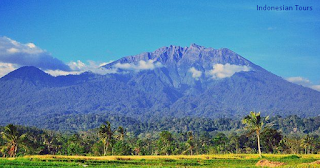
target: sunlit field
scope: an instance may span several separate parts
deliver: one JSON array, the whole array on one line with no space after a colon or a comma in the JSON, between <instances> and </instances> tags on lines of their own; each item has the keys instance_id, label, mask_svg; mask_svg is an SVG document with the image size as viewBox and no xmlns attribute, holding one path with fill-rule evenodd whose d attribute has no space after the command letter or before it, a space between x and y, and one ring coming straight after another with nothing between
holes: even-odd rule
<instances>
[{"instance_id":1,"label":"sunlit field","mask_svg":"<svg viewBox=\"0 0 320 168\"><path fill-rule=\"evenodd\" d=\"M219 155L196 155L192 156L188 155L154 156L103 156L99 157L93 156L72 156L50 155L31 155L15 158L0 158L0 167L261 167L255 165L259 160L266 160L279 163L283 163L284 165L278 167L320 167L320 163L318 164L314 161L320 160L320 155L296 155L264 154L262 159L259 158L259 155L253 154L223 154Z\"/></svg>"}]
</instances>

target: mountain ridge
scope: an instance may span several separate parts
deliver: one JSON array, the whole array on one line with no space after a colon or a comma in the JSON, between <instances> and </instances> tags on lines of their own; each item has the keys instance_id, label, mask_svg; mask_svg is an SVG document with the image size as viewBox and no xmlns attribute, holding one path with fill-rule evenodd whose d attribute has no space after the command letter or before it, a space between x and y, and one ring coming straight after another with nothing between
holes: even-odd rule
<instances>
[{"instance_id":1,"label":"mountain ridge","mask_svg":"<svg viewBox=\"0 0 320 168\"><path fill-rule=\"evenodd\" d=\"M13 123L40 126L48 121L61 121L57 118L79 115L94 114L101 114L131 117L143 120L165 117L202 117L206 118L237 117L242 117L250 111L260 111L266 115L298 115L302 117L319 116L320 102L320 93L316 91L291 83L278 76L271 73L234 52L228 49L219 49L207 48L193 44L189 47L170 46L160 48L152 52L147 52L132 56L124 57L104 66L106 70L113 69L117 72L104 75L85 73L78 75L72 75L53 77L34 67L24 67L14 71L0 79L0 100L2 104L0 108L0 124Z\"/></svg>"},{"instance_id":2,"label":"mountain ridge","mask_svg":"<svg viewBox=\"0 0 320 168\"><path fill-rule=\"evenodd\" d=\"M118 60L104 66L105 67L109 67L117 63L129 63L127 62L135 63L141 60L145 60L143 61L150 60L159 61L160 63L165 64L167 60L174 60L176 64L183 58L201 58L199 59L194 59L194 61L205 59L209 59L210 57L213 59L211 63L226 63L226 62L235 64L232 60L240 60L236 64L241 65L256 65L232 51L226 48L217 49L209 48L197 45L193 43L190 47L183 47L170 45L169 47L162 47L158 49L153 52L144 52L140 54L136 55L128 56L121 58ZM219 61L219 57L223 57L220 59Z\"/></svg>"}]
</instances>

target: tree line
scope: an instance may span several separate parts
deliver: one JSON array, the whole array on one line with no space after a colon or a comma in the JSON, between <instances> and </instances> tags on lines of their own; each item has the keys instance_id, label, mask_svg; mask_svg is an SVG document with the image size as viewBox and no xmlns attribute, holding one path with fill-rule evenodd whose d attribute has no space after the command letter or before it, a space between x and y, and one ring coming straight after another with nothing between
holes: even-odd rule
<instances>
[{"instance_id":1,"label":"tree line","mask_svg":"<svg viewBox=\"0 0 320 168\"><path fill-rule=\"evenodd\" d=\"M27 127L10 124L4 127L0 127L1 134L0 139L0 156L5 157L12 157L35 154L68 155L90 155L94 156L117 155L176 155L181 154L185 155L206 154L249 153L274 153L297 154L303 154L320 153L320 138L318 134L297 134L285 134L279 129L275 129L280 126L273 120L265 117L261 117L259 113L252 112L242 120L242 126L238 129L223 131L212 130L206 131L175 131L161 130L157 131L153 130L138 134L129 131L124 127L120 126L114 127L113 123L105 122L95 129L85 131L81 131L72 134L40 129L32 127Z\"/></svg>"}]
</instances>

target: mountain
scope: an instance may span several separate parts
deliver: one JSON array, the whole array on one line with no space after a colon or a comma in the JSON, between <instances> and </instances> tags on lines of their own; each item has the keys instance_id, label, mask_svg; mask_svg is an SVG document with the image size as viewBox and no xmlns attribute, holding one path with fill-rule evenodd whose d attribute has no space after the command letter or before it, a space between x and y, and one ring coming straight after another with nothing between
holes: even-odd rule
<instances>
[{"instance_id":1,"label":"mountain","mask_svg":"<svg viewBox=\"0 0 320 168\"><path fill-rule=\"evenodd\" d=\"M188 47L171 46L160 48L153 52L146 52L138 55L125 57L104 66L105 74L101 75L88 72L78 75L72 75L53 77L34 67L23 67L8 74L0 79L0 124L13 123L43 127L49 124L56 124L77 118L85 118L92 117L107 116L129 117L138 120L146 120L167 117L203 117L207 118L234 117L242 117L250 111L260 111L265 115L297 115L302 117L317 116L320 111L320 92L291 83L275 75L228 49L214 49L193 44Z\"/></svg>"},{"instance_id":2,"label":"mountain","mask_svg":"<svg viewBox=\"0 0 320 168\"><path fill-rule=\"evenodd\" d=\"M189 47L171 46L167 47L163 47L153 52L149 52L140 54L135 56L128 56L113 62L105 66L105 68L112 69L115 65L120 64L137 64L141 61L150 61L160 63L164 68L155 69L156 73L162 73L168 77L166 83L173 86L173 87L177 88L184 84L193 85L199 82L198 80L194 80L191 75L189 71L192 67L200 71L208 71L212 69L214 64L226 64L228 63L234 65L250 66L260 71L263 69L255 65L249 61L237 54L230 50L226 49L222 49L216 50L212 48L207 48L193 44ZM200 83L207 83L208 79L204 75L200 78Z\"/></svg>"}]
</instances>

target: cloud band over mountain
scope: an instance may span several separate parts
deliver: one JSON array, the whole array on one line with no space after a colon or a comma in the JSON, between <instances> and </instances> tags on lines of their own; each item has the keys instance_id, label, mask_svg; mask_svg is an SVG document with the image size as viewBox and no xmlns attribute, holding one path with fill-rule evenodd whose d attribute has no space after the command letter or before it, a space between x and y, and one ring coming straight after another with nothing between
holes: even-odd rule
<instances>
[{"instance_id":1,"label":"cloud band over mountain","mask_svg":"<svg viewBox=\"0 0 320 168\"><path fill-rule=\"evenodd\" d=\"M230 77L236 73L239 72L243 71L246 72L251 70L252 69L248 66L234 65L232 65L228 63L224 65L222 64L216 64L212 67L214 68L208 72L207 71L207 75L211 76L214 80L215 79L219 78L218 79Z\"/></svg>"},{"instance_id":2,"label":"cloud band over mountain","mask_svg":"<svg viewBox=\"0 0 320 168\"><path fill-rule=\"evenodd\" d=\"M25 66L33 66L37 67L54 76L74 74L79 74L88 71L95 73L105 75L103 74L117 73L118 69L129 70L133 71L150 70L161 67L161 63L155 62L155 64L153 60L145 61L140 61L136 64L130 64L126 63L122 64L119 63L114 66L114 69L106 69L102 67L102 66L111 62L107 62L99 63L89 60L87 64L79 60L77 61L72 61L66 64L60 60L51 56L51 54L32 43L28 43L24 44L16 41L7 37L0 37L0 77L5 75L10 72L20 67Z\"/></svg>"},{"instance_id":3,"label":"cloud band over mountain","mask_svg":"<svg viewBox=\"0 0 320 168\"><path fill-rule=\"evenodd\" d=\"M320 85L315 85L309 80L305 78L298 76L300 77L292 77L286 78L287 81L300 85L307 87L308 87L315 90L320 91Z\"/></svg>"},{"instance_id":4,"label":"cloud band over mountain","mask_svg":"<svg viewBox=\"0 0 320 168\"><path fill-rule=\"evenodd\" d=\"M0 37L0 62L2 63L13 64L16 66L35 66L44 70L56 70L69 71L71 70L69 66L65 64L60 60L51 56L51 54L46 51L41 49L34 44L32 43L23 44L7 37Z\"/></svg>"},{"instance_id":5,"label":"cloud band over mountain","mask_svg":"<svg viewBox=\"0 0 320 168\"><path fill-rule=\"evenodd\" d=\"M189 72L193 73L192 74L192 77L196 79L197 80L202 76L202 72L193 67L192 66L189 70Z\"/></svg>"},{"instance_id":6,"label":"cloud band over mountain","mask_svg":"<svg viewBox=\"0 0 320 168\"><path fill-rule=\"evenodd\" d=\"M129 63L116 63L114 66L114 68L117 68L125 70L131 70L135 71L148 70L152 70L156 68L158 68L164 66L159 62L154 62L154 60L147 60L149 61L140 60L137 64Z\"/></svg>"}]
</instances>

